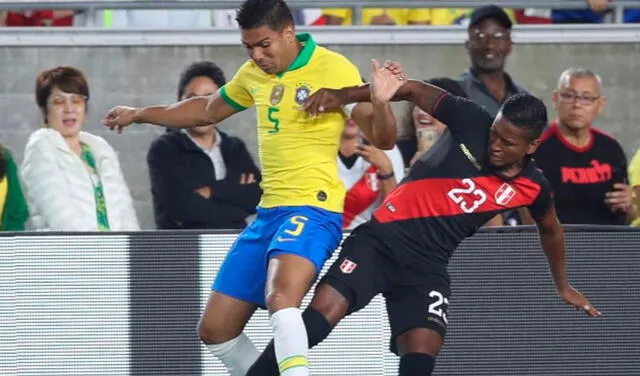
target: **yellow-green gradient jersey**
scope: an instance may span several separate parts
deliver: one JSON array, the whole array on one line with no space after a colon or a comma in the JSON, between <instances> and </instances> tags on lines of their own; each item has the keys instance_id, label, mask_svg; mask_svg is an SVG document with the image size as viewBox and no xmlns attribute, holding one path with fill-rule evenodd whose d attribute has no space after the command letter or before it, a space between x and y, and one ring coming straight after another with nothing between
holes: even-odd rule
<instances>
[{"instance_id":1,"label":"yellow-green gradient jersey","mask_svg":"<svg viewBox=\"0 0 640 376\"><path fill-rule=\"evenodd\" d=\"M335 111L312 118L301 110L302 105L313 92L321 88L339 88L361 84L361 77L357 68L342 55L316 45L309 33L296 36L303 46L299 55L286 72L276 75L270 75L261 70L253 61L249 60L240 68L231 81L221 88L220 95L231 106L238 110L244 110L252 105L256 105L259 154L263 178L261 185L264 192L259 206L266 208L281 206L313 206L336 212L342 213L345 189L338 175L337 158L340 139L346 116L343 111Z\"/></svg>"}]
</instances>

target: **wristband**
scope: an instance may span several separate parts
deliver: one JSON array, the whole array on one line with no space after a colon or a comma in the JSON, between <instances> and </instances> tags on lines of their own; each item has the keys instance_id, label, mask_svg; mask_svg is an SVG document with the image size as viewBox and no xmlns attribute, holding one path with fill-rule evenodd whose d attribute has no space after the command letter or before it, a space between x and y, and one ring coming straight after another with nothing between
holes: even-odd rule
<instances>
[{"instance_id":1,"label":"wristband","mask_svg":"<svg viewBox=\"0 0 640 376\"><path fill-rule=\"evenodd\" d=\"M377 173L377 175L378 179L382 181L390 179L394 177L395 175L393 171L387 174L383 174Z\"/></svg>"}]
</instances>

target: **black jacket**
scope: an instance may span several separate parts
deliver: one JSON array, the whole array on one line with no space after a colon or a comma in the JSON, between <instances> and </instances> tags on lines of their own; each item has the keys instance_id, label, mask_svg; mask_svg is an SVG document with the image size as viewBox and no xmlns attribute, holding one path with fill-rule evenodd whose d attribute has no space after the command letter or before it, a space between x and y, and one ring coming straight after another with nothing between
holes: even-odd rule
<instances>
[{"instance_id":1,"label":"black jacket","mask_svg":"<svg viewBox=\"0 0 640 376\"><path fill-rule=\"evenodd\" d=\"M255 213L262 192L259 186L261 175L245 145L239 138L229 136L220 131L221 141L220 148L227 170L225 179L216 181L212 161L184 132L172 131L162 135L152 143L147 155L147 160L150 176L156 225L158 229L241 229L246 226L245 217ZM247 174L252 173L258 182L250 184L240 184L240 177L243 173ZM193 191L204 186L210 186L212 193L211 198L207 199Z\"/></svg>"}]
</instances>

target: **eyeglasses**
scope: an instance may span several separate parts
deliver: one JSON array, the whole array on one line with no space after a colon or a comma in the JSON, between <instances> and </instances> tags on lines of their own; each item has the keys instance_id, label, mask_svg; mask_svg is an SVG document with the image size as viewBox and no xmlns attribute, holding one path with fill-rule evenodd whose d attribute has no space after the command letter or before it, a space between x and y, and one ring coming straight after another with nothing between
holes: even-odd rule
<instances>
[{"instance_id":1,"label":"eyeglasses","mask_svg":"<svg viewBox=\"0 0 640 376\"><path fill-rule=\"evenodd\" d=\"M492 33L487 33L482 31L476 30L475 32L470 34L470 40L474 42L485 42L490 39L495 40L500 42L507 41L509 37L509 31L496 31Z\"/></svg>"},{"instance_id":2,"label":"eyeglasses","mask_svg":"<svg viewBox=\"0 0 640 376\"><path fill-rule=\"evenodd\" d=\"M59 108L63 107L68 99L73 106L78 106L83 105L87 102L87 97L83 95L77 94L68 94L64 95L60 94L55 95L50 97L48 102L51 106L55 108Z\"/></svg>"},{"instance_id":3,"label":"eyeglasses","mask_svg":"<svg viewBox=\"0 0 640 376\"><path fill-rule=\"evenodd\" d=\"M579 95L574 93L568 92L560 92L559 95L561 102L566 103L573 103L577 100L579 104L586 105L591 105L595 103L600 97L600 96L583 95Z\"/></svg>"}]
</instances>

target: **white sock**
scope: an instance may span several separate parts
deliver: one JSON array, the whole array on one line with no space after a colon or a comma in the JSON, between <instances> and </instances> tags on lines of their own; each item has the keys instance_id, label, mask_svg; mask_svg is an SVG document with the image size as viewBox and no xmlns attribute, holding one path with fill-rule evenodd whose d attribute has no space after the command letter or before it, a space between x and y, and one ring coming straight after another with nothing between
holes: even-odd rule
<instances>
[{"instance_id":1,"label":"white sock","mask_svg":"<svg viewBox=\"0 0 640 376\"><path fill-rule=\"evenodd\" d=\"M274 336L274 344L276 357L281 376L308 376L308 341L306 329L302 318L300 309L296 308L287 308L278 311L271 315L270 320Z\"/></svg>"},{"instance_id":2,"label":"white sock","mask_svg":"<svg viewBox=\"0 0 640 376\"><path fill-rule=\"evenodd\" d=\"M258 350L248 337L243 333L239 335L239 336L221 344L212 344L206 345L210 352L222 361L231 376L245 376L252 364L256 361L259 356Z\"/></svg>"}]
</instances>

